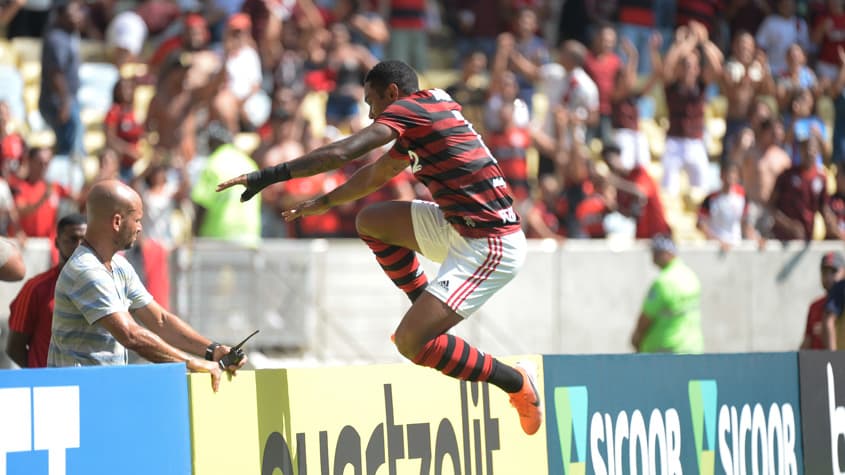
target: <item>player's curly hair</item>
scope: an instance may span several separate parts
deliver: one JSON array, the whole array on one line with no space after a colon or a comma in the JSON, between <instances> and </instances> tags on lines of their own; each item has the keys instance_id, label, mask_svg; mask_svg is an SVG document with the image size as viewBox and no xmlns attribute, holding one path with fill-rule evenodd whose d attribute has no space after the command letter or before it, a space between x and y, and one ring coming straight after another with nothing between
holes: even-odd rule
<instances>
[{"instance_id":1,"label":"player's curly hair","mask_svg":"<svg viewBox=\"0 0 845 475\"><path fill-rule=\"evenodd\" d=\"M399 90L402 95L409 95L419 90L419 84L416 72L407 64L401 61L395 60L383 61L374 66L367 74L364 81L379 91L383 91L388 85L392 83L396 84Z\"/></svg>"}]
</instances>

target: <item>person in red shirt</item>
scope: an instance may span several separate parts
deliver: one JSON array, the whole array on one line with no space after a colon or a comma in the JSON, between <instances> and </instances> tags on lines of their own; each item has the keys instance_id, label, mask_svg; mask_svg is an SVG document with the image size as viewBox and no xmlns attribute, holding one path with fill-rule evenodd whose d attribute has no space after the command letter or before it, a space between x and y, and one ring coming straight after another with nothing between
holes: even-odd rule
<instances>
[{"instance_id":1,"label":"person in red shirt","mask_svg":"<svg viewBox=\"0 0 845 475\"><path fill-rule=\"evenodd\" d=\"M593 130L592 136L607 140L611 137L612 126L611 121L612 105L611 105L615 84L615 80L622 66L621 58L614 52L617 41L616 30L610 25L603 25L595 36L592 49L585 59L584 69L596 84L599 94L599 106L600 120L597 128Z\"/></svg>"},{"instance_id":2,"label":"person in red shirt","mask_svg":"<svg viewBox=\"0 0 845 475\"><path fill-rule=\"evenodd\" d=\"M46 172L52 157L51 149L44 147L35 147L30 149L27 158L28 173L25 179L11 177L10 185L19 216L19 223L21 228L28 237L46 237L51 239L55 238L58 209L61 199L72 198L71 193L63 186L53 183L48 183L45 179Z\"/></svg>"},{"instance_id":3,"label":"person in red shirt","mask_svg":"<svg viewBox=\"0 0 845 475\"><path fill-rule=\"evenodd\" d=\"M819 46L816 71L821 81L829 83L835 81L838 75L841 64L838 52L838 48L845 48L845 9L843 5L843 0L827 0L827 11L817 16L814 25L811 36L811 41Z\"/></svg>"},{"instance_id":4,"label":"person in red shirt","mask_svg":"<svg viewBox=\"0 0 845 475\"><path fill-rule=\"evenodd\" d=\"M26 282L10 305L9 325L10 329L5 352L20 368L29 368L46 367L50 340L55 286L61 269L82 240L87 229L86 218L80 214L72 214L62 218L57 225L57 237L54 242L60 257L59 263L50 269L34 277Z\"/></svg>"},{"instance_id":5,"label":"person in red shirt","mask_svg":"<svg viewBox=\"0 0 845 475\"><path fill-rule=\"evenodd\" d=\"M115 85L113 91L113 103L105 117L104 124L106 139L106 146L120 153L120 176L127 183L134 178L133 166L140 156L139 142L144 132L143 126L136 120L134 112L134 97L135 87L133 81L127 78L121 78Z\"/></svg>"},{"instance_id":6,"label":"person in red shirt","mask_svg":"<svg viewBox=\"0 0 845 475\"><path fill-rule=\"evenodd\" d=\"M612 172L611 182L617 190L617 198L618 210L624 215L636 219L636 239L648 239L658 234L671 235L671 230L666 219L657 184L642 165L635 165L630 169L623 168L621 157L621 152L618 146L611 144L605 144L602 151L602 156Z\"/></svg>"},{"instance_id":7,"label":"person in red shirt","mask_svg":"<svg viewBox=\"0 0 845 475\"><path fill-rule=\"evenodd\" d=\"M813 235L815 216L817 212L821 213L828 231L835 230L840 239L842 234L838 230L835 218L830 208L825 175L816 165L816 157L820 152L820 134L816 131L806 136L797 137L800 163L784 171L776 180L769 204L775 222L772 230L775 238L783 241L790 240L811 240Z\"/></svg>"},{"instance_id":8,"label":"person in red shirt","mask_svg":"<svg viewBox=\"0 0 845 475\"><path fill-rule=\"evenodd\" d=\"M834 283L845 278L845 259L840 252L828 252L822 257L821 264L821 283L826 293L812 302L808 310L807 319L804 336L801 344L799 348L803 350L810 349L815 349L822 350L829 349L823 337L824 310L827 300L827 293Z\"/></svg>"}]
</instances>

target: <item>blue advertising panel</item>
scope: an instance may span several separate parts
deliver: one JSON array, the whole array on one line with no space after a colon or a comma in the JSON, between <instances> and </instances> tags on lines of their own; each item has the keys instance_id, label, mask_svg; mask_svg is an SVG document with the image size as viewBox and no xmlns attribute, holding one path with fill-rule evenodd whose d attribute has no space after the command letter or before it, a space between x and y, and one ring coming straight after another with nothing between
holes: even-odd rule
<instances>
[{"instance_id":1,"label":"blue advertising panel","mask_svg":"<svg viewBox=\"0 0 845 475\"><path fill-rule=\"evenodd\" d=\"M190 443L186 370L184 364L157 364L116 367L59 368L0 371L0 475L66 475L163 474L183 475L191 473Z\"/></svg>"},{"instance_id":2,"label":"blue advertising panel","mask_svg":"<svg viewBox=\"0 0 845 475\"><path fill-rule=\"evenodd\" d=\"M753 354L684 356L662 355L544 356L546 419L550 473L565 475L611 475L662 474L729 475L762 474L797 475L803 472L797 353Z\"/></svg>"}]
</instances>

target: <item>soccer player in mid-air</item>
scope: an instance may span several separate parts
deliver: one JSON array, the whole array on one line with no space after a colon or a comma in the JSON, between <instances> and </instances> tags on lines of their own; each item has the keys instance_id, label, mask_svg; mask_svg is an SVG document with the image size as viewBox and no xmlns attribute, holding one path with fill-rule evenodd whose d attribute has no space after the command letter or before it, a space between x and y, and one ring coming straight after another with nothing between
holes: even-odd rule
<instances>
[{"instance_id":1,"label":"soccer player in mid-air","mask_svg":"<svg viewBox=\"0 0 845 475\"><path fill-rule=\"evenodd\" d=\"M282 213L286 220L323 213L330 208L372 194L410 164L417 179L427 186L435 202L384 201L364 208L356 218L358 232L388 276L413 302L394 333L394 341L401 354L419 365L430 367L461 380L490 382L510 394L510 402L518 411L522 428L528 435L536 433L541 424L540 398L534 382L534 369L528 364L506 365L447 331L470 315L514 277L525 261L526 243L517 214L512 207L512 196L496 160L461 112L461 107L442 89L419 90L417 74L411 67L401 61L383 61L366 75L364 87L365 101L370 107L371 125L346 138L320 148L291 161L236 177L217 185L218 192L238 184L246 187L240 200L246 201L270 184L294 178L310 176L338 168L393 140L397 141L386 155L360 169L346 182L326 194L304 202ZM416 251L442 265L434 282L430 285L418 262Z\"/></svg>"}]
</instances>

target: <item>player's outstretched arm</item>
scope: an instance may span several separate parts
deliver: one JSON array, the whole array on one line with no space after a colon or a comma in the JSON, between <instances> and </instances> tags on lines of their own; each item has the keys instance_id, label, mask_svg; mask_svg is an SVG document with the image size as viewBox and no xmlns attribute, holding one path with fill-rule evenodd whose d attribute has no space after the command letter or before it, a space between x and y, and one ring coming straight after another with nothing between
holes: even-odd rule
<instances>
[{"instance_id":1,"label":"player's outstretched arm","mask_svg":"<svg viewBox=\"0 0 845 475\"><path fill-rule=\"evenodd\" d=\"M381 187L408 166L408 161L391 158L389 154L385 154L377 160L361 168L344 183L325 195L301 203L290 209L283 211L282 215L286 221L291 221L302 216L321 214L334 206L356 200L368 195Z\"/></svg>"},{"instance_id":2,"label":"player's outstretched arm","mask_svg":"<svg viewBox=\"0 0 845 475\"><path fill-rule=\"evenodd\" d=\"M267 186L294 178L313 176L327 171L339 168L349 161L360 157L366 153L397 138L397 133L391 128L379 123L374 123L369 126L344 139L328 144L291 161L250 173L241 175L218 184L217 188L218 192L229 188L235 185L244 185L246 189L241 196L241 201L247 201Z\"/></svg>"}]
</instances>

